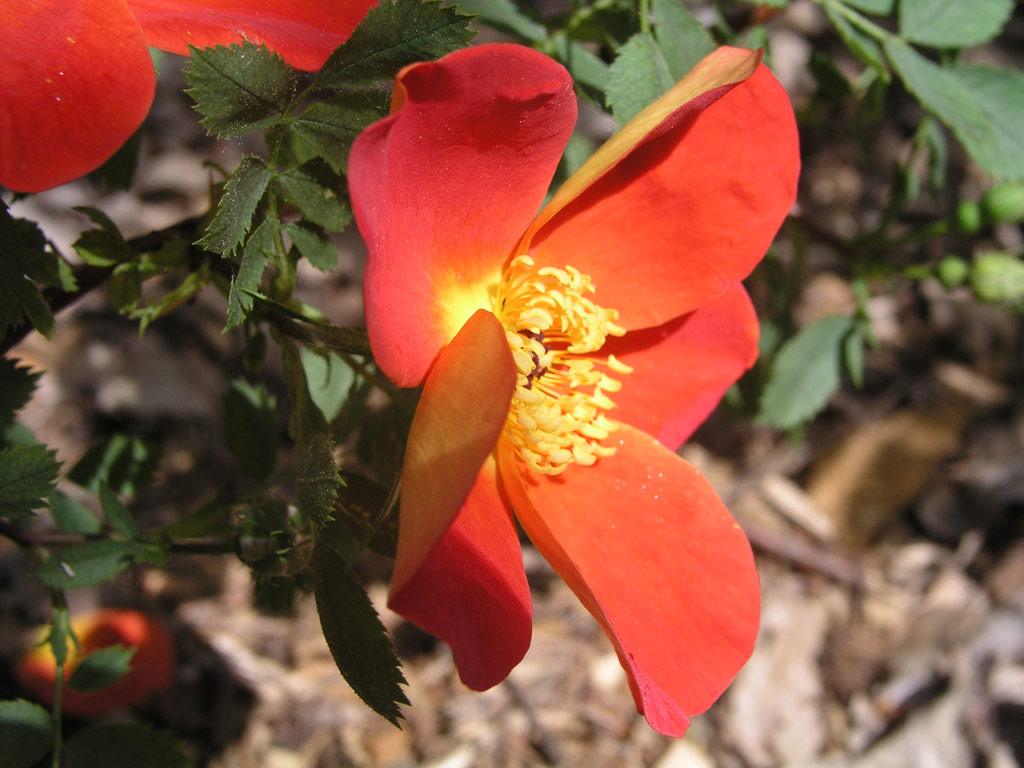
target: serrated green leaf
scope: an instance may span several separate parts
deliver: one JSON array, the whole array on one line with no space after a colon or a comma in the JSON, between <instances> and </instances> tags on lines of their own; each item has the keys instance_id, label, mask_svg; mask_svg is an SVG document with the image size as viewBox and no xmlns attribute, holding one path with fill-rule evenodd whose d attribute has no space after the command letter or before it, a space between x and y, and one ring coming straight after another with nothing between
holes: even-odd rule
<instances>
[{"instance_id":1,"label":"serrated green leaf","mask_svg":"<svg viewBox=\"0 0 1024 768\"><path fill-rule=\"evenodd\" d=\"M14 414L27 404L36 386L41 374L30 372L30 368L17 366L17 361L6 358L0 358L0 429L4 428L14 420Z\"/></svg>"},{"instance_id":2,"label":"serrated green leaf","mask_svg":"<svg viewBox=\"0 0 1024 768\"><path fill-rule=\"evenodd\" d=\"M896 0L843 0L844 4L865 12L877 15L890 15L895 7Z\"/></svg>"},{"instance_id":3,"label":"serrated green leaf","mask_svg":"<svg viewBox=\"0 0 1024 768\"><path fill-rule=\"evenodd\" d=\"M335 269L338 264L338 252L336 247L321 229L305 224L288 223L283 226L283 231L287 234L299 251L309 262L315 268L322 271L329 271Z\"/></svg>"},{"instance_id":4,"label":"serrated green leaf","mask_svg":"<svg viewBox=\"0 0 1024 768\"><path fill-rule=\"evenodd\" d=\"M62 532L70 534L99 534L102 530L102 523L87 507L59 491L55 491L50 498L49 506L57 526Z\"/></svg>"},{"instance_id":5,"label":"serrated green leaf","mask_svg":"<svg viewBox=\"0 0 1024 768\"><path fill-rule=\"evenodd\" d=\"M290 102L295 83L294 73L281 56L265 47L245 42L240 45L202 49L191 48L191 58L184 73L191 87L187 92L195 102L195 109L205 116L199 123L210 133L222 138L237 136L245 133L264 130L280 121Z\"/></svg>"},{"instance_id":6,"label":"serrated green leaf","mask_svg":"<svg viewBox=\"0 0 1024 768\"><path fill-rule=\"evenodd\" d=\"M322 413L326 422L332 422L340 413L348 397L351 388L356 379L354 370L335 354L316 352L306 347L299 347L299 355L305 375L310 398Z\"/></svg>"},{"instance_id":7,"label":"serrated green leaf","mask_svg":"<svg viewBox=\"0 0 1024 768\"><path fill-rule=\"evenodd\" d=\"M824 318L802 329L782 346L773 364L770 377L761 398L758 420L780 429L789 429L810 419L822 409L838 388L840 381L840 367L843 339L850 331L853 321L849 316L835 316Z\"/></svg>"},{"instance_id":8,"label":"serrated green leaf","mask_svg":"<svg viewBox=\"0 0 1024 768\"><path fill-rule=\"evenodd\" d=\"M905 43L895 38L888 38L885 43L886 54L906 86L922 103L951 129L974 160L994 177L1010 181L1024 180L1024 133L1016 129L1024 123L1024 75L1014 71L972 66L941 67L931 62Z\"/></svg>"},{"instance_id":9,"label":"serrated green leaf","mask_svg":"<svg viewBox=\"0 0 1024 768\"><path fill-rule=\"evenodd\" d=\"M338 669L352 688L369 707L395 725L402 716L399 705L409 703L401 687L406 684L389 638L362 586L342 559L328 547L318 541L315 546L313 562L315 599L324 635Z\"/></svg>"},{"instance_id":10,"label":"serrated green leaf","mask_svg":"<svg viewBox=\"0 0 1024 768\"><path fill-rule=\"evenodd\" d=\"M204 263L187 274L184 279L177 287L143 306L133 311L130 316L139 321L139 334L143 334L150 323L192 300L210 281L210 269L208 264Z\"/></svg>"},{"instance_id":11,"label":"serrated green leaf","mask_svg":"<svg viewBox=\"0 0 1024 768\"><path fill-rule=\"evenodd\" d=\"M278 438L276 399L262 384L253 385L240 378L231 382L222 400L225 435L227 445L244 470L257 480L264 480L272 473L276 462Z\"/></svg>"},{"instance_id":12,"label":"serrated green leaf","mask_svg":"<svg viewBox=\"0 0 1024 768\"><path fill-rule=\"evenodd\" d=\"M93 692L112 686L131 669L131 661L137 648L114 645L96 649L85 656L77 663L68 683L69 687L80 692Z\"/></svg>"},{"instance_id":13,"label":"serrated green leaf","mask_svg":"<svg viewBox=\"0 0 1024 768\"><path fill-rule=\"evenodd\" d=\"M466 28L470 18L459 13L452 7L442 7L440 2L416 0L384 0L370 11L345 44L337 49L326 62L320 74L319 85L326 88L348 89L361 88L389 88L397 72L403 67L411 63L435 59L469 44L474 34Z\"/></svg>"},{"instance_id":14,"label":"serrated green leaf","mask_svg":"<svg viewBox=\"0 0 1024 768\"><path fill-rule=\"evenodd\" d=\"M258 290L273 248L274 238L274 222L270 219L264 219L248 238L243 248L238 272L232 281L228 297L227 320L224 332L229 331L244 322L254 305L254 301L249 292Z\"/></svg>"},{"instance_id":15,"label":"serrated green leaf","mask_svg":"<svg viewBox=\"0 0 1024 768\"><path fill-rule=\"evenodd\" d=\"M864 337L855 327L853 332L847 334L843 342L843 357L848 375L856 388L861 388L864 383Z\"/></svg>"},{"instance_id":16,"label":"serrated green leaf","mask_svg":"<svg viewBox=\"0 0 1024 768\"><path fill-rule=\"evenodd\" d=\"M117 497L107 483L100 481L99 497L104 516L113 529L127 539L139 539L139 531L130 513Z\"/></svg>"},{"instance_id":17,"label":"serrated green leaf","mask_svg":"<svg viewBox=\"0 0 1024 768\"><path fill-rule=\"evenodd\" d=\"M271 177L271 170L262 159L254 156L247 156L242 158L238 167L225 185L223 194L219 202L217 212L206 233L197 243L205 249L224 255L232 253L242 242L251 225L253 216Z\"/></svg>"},{"instance_id":18,"label":"serrated green leaf","mask_svg":"<svg viewBox=\"0 0 1024 768\"><path fill-rule=\"evenodd\" d=\"M405 409L396 405L390 405L371 414L367 419L359 435L356 446L357 455L365 465L373 469L376 476L387 482L396 476L401 469L406 444L412 419L411 414Z\"/></svg>"},{"instance_id":19,"label":"serrated green leaf","mask_svg":"<svg viewBox=\"0 0 1024 768\"><path fill-rule=\"evenodd\" d=\"M0 745L2 745L4 765L8 768L30 768L50 752L53 747L53 724L49 713L38 705L21 699L0 701Z\"/></svg>"},{"instance_id":20,"label":"serrated green leaf","mask_svg":"<svg viewBox=\"0 0 1024 768\"><path fill-rule=\"evenodd\" d=\"M316 103L289 123L290 129L303 138L331 167L337 174L345 170L348 154L352 144L361 131L370 124L386 116L377 106L363 94L344 94L328 101Z\"/></svg>"},{"instance_id":21,"label":"serrated green leaf","mask_svg":"<svg viewBox=\"0 0 1024 768\"><path fill-rule=\"evenodd\" d=\"M140 126L111 157L98 168L88 174L89 180L96 185L106 190L117 191L128 191L132 184L138 163L142 140L142 127Z\"/></svg>"},{"instance_id":22,"label":"serrated green leaf","mask_svg":"<svg viewBox=\"0 0 1024 768\"><path fill-rule=\"evenodd\" d=\"M716 48L715 42L692 14L677 0L653 0L651 7L655 21L654 33L659 48L674 81L680 80L703 58Z\"/></svg>"},{"instance_id":23,"label":"serrated green leaf","mask_svg":"<svg viewBox=\"0 0 1024 768\"><path fill-rule=\"evenodd\" d=\"M101 482L105 482L119 495L131 498L151 483L161 455L159 447L149 445L139 438L122 435L114 435L88 448L86 453L68 473L68 479L95 493L99 492Z\"/></svg>"},{"instance_id":24,"label":"serrated green leaf","mask_svg":"<svg viewBox=\"0 0 1024 768\"><path fill-rule=\"evenodd\" d=\"M108 580L119 574L135 561L151 561L158 559L152 546L130 541L108 540L97 540L75 545L55 554L35 571L35 575L50 588L62 590L92 586Z\"/></svg>"},{"instance_id":25,"label":"serrated green leaf","mask_svg":"<svg viewBox=\"0 0 1024 768\"><path fill-rule=\"evenodd\" d=\"M57 255L48 251L46 240L36 223L25 219L16 219L9 214L6 204L0 201L0 241L4 248L3 258L0 258L0 336L19 323L23 314L27 315L35 328L49 336L54 328L52 315L46 307L38 288L28 277L34 274L51 272L55 270L42 265L51 264Z\"/></svg>"},{"instance_id":26,"label":"serrated green leaf","mask_svg":"<svg viewBox=\"0 0 1024 768\"><path fill-rule=\"evenodd\" d=\"M118 228L106 214L98 209L88 206L80 206L73 209L87 217L98 227L83 232L73 245L74 250L88 265L100 267L111 267L127 260L130 256L129 248Z\"/></svg>"},{"instance_id":27,"label":"serrated green leaf","mask_svg":"<svg viewBox=\"0 0 1024 768\"><path fill-rule=\"evenodd\" d=\"M46 506L46 500L53 492L61 465L56 460L56 452L39 445L31 446L15 445L0 450L0 516L16 520L29 517L33 510Z\"/></svg>"},{"instance_id":28,"label":"serrated green leaf","mask_svg":"<svg viewBox=\"0 0 1024 768\"><path fill-rule=\"evenodd\" d=\"M1013 11L1013 0L973 0L969 3L962 0L901 0L899 7L899 30L902 37L909 41L938 48L960 48L983 44L999 34Z\"/></svg>"},{"instance_id":29,"label":"serrated green leaf","mask_svg":"<svg viewBox=\"0 0 1024 768\"><path fill-rule=\"evenodd\" d=\"M154 768L186 768L189 762L172 736L168 734L145 725L130 723L100 723L83 729L69 739L66 746L70 768Z\"/></svg>"},{"instance_id":30,"label":"serrated green leaf","mask_svg":"<svg viewBox=\"0 0 1024 768\"><path fill-rule=\"evenodd\" d=\"M299 507L304 516L318 526L325 525L333 516L334 506L341 480L340 473L333 456L334 441L331 435L323 433L316 433L309 440L306 447L305 455L301 458L298 481L299 489Z\"/></svg>"},{"instance_id":31,"label":"serrated green leaf","mask_svg":"<svg viewBox=\"0 0 1024 768\"><path fill-rule=\"evenodd\" d=\"M511 0L459 0L458 6L464 13L477 16L479 20L496 29L514 34L530 42L539 42L547 38L547 31L545 27L528 16Z\"/></svg>"},{"instance_id":32,"label":"serrated green leaf","mask_svg":"<svg viewBox=\"0 0 1024 768\"><path fill-rule=\"evenodd\" d=\"M277 179L284 190L287 197L303 214L309 220L324 227L329 231L342 232L352 220L352 211L347 199L347 195L343 179L333 172L328 164L318 160L314 160L278 176Z\"/></svg>"},{"instance_id":33,"label":"serrated green leaf","mask_svg":"<svg viewBox=\"0 0 1024 768\"><path fill-rule=\"evenodd\" d=\"M610 67L606 93L607 102L618 124L623 125L675 84L668 65L654 37L648 33L641 32L631 37L619 50L618 55Z\"/></svg>"}]
</instances>

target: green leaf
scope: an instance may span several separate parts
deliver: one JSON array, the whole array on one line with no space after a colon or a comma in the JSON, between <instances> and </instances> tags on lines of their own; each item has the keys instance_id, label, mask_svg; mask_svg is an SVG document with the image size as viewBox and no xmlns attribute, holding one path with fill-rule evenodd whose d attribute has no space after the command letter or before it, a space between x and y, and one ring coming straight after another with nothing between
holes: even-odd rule
<instances>
[{"instance_id":1,"label":"green leaf","mask_svg":"<svg viewBox=\"0 0 1024 768\"><path fill-rule=\"evenodd\" d=\"M140 126L113 155L98 168L88 174L89 179L96 185L106 190L117 191L128 191L132 184L138 163L142 140L142 129Z\"/></svg>"},{"instance_id":2,"label":"green leaf","mask_svg":"<svg viewBox=\"0 0 1024 768\"><path fill-rule=\"evenodd\" d=\"M895 6L896 0L843 0L844 4L868 13L876 15L887 15L891 14Z\"/></svg>"},{"instance_id":3,"label":"green leaf","mask_svg":"<svg viewBox=\"0 0 1024 768\"><path fill-rule=\"evenodd\" d=\"M358 474L347 472L342 474L346 486L339 495L336 506L338 516L359 545L368 540L369 547L374 551L392 558L396 555L398 532L398 516L397 503L387 508L390 494L387 488L375 481ZM347 556L332 543L330 535L338 523L331 524L321 532L322 537L342 558Z\"/></svg>"},{"instance_id":4,"label":"green leaf","mask_svg":"<svg viewBox=\"0 0 1024 768\"><path fill-rule=\"evenodd\" d=\"M977 255L971 267L970 281L972 289L976 297L983 301L998 304L1002 303L1019 304L1024 301L1024 261L1012 254L1001 252L985 252Z\"/></svg>"},{"instance_id":5,"label":"green leaf","mask_svg":"<svg viewBox=\"0 0 1024 768\"><path fill-rule=\"evenodd\" d=\"M338 263L338 252L335 246L322 230L308 224L304 225L292 223L288 223L281 228L287 234L299 251L309 262L315 268L322 271L329 271L335 269Z\"/></svg>"},{"instance_id":6,"label":"green leaf","mask_svg":"<svg viewBox=\"0 0 1024 768\"><path fill-rule=\"evenodd\" d=\"M53 725L50 714L40 706L21 699L0 701L0 745L2 745L4 765L8 768L30 768L50 752L53 747Z\"/></svg>"},{"instance_id":7,"label":"green leaf","mask_svg":"<svg viewBox=\"0 0 1024 768\"><path fill-rule=\"evenodd\" d=\"M227 445L244 470L257 480L264 480L272 473L276 462L278 438L276 399L262 384L253 385L238 377L231 382L222 400L225 433Z\"/></svg>"},{"instance_id":8,"label":"green leaf","mask_svg":"<svg viewBox=\"0 0 1024 768\"><path fill-rule=\"evenodd\" d=\"M335 503L341 483L341 476L333 457L334 441L331 435L323 433L315 433L307 443L305 455L301 458L298 478L299 492L299 508L305 517L318 526L322 526L332 519Z\"/></svg>"},{"instance_id":9,"label":"green leaf","mask_svg":"<svg viewBox=\"0 0 1024 768\"><path fill-rule=\"evenodd\" d=\"M621 127L675 84L667 63L654 37L642 32L631 37L619 50L617 57L610 67L606 96L613 115Z\"/></svg>"},{"instance_id":10,"label":"green leaf","mask_svg":"<svg viewBox=\"0 0 1024 768\"><path fill-rule=\"evenodd\" d=\"M652 7L655 25L654 32L659 48L674 81L680 80L703 58L716 48L715 42L692 14L677 0L653 0Z\"/></svg>"},{"instance_id":11,"label":"green leaf","mask_svg":"<svg viewBox=\"0 0 1024 768\"><path fill-rule=\"evenodd\" d=\"M336 173L342 173L345 169L350 148L356 137L366 126L386 116L378 107L363 94L343 94L333 99L315 104L289 123L291 129L305 140L331 167Z\"/></svg>"},{"instance_id":12,"label":"green leaf","mask_svg":"<svg viewBox=\"0 0 1024 768\"><path fill-rule=\"evenodd\" d=\"M37 445L31 446L15 445L0 450L0 516L16 520L29 517L34 509L46 507L46 500L54 490L61 464L56 461L56 452L47 450L45 446Z\"/></svg>"},{"instance_id":13,"label":"green leaf","mask_svg":"<svg viewBox=\"0 0 1024 768\"><path fill-rule=\"evenodd\" d=\"M131 661L137 648L115 645L100 648L89 653L76 665L74 671L68 681L68 685L73 689L80 692L93 692L112 686L131 669Z\"/></svg>"},{"instance_id":14,"label":"green leaf","mask_svg":"<svg viewBox=\"0 0 1024 768\"><path fill-rule=\"evenodd\" d=\"M535 43L544 40L547 36L546 28L523 13L519 6L511 0L458 0L459 9L467 14L478 16L478 20L496 29L516 35L525 40Z\"/></svg>"},{"instance_id":15,"label":"green leaf","mask_svg":"<svg viewBox=\"0 0 1024 768\"><path fill-rule=\"evenodd\" d=\"M131 313L131 317L139 320L139 334L143 334L150 323L178 308L194 298L210 281L210 270L208 264L203 263L197 267L193 267L194 271L188 272L180 284L172 290Z\"/></svg>"},{"instance_id":16,"label":"green leaf","mask_svg":"<svg viewBox=\"0 0 1024 768\"><path fill-rule=\"evenodd\" d=\"M262 159L254 156L245 156L232 176L225 185L223 194L219 202L217 212L206 233L197 243L205 249L225 255L232 253L243 240L250 228L253 216L271 177L271 170Z\"/></svg>"},{"instance_id":17,"label":"green leaf","mask_svg":"<svg viewBox=\"0 0 1024 768\"><path fill-rule=\"evenodd\" d=\"M274 221L268 218L263 220L248 238L242 250L241 260L238 272L232 281L228 297L227 320L224 332L229 331L244 322L254 305L254 301L249 292L258 290L272 251L274 242Z\"/></svg>"},{"instance_id":18,"label":"green leaf","mask_svg":"<svg viewBox=\"0 0 1024 768\"><path fill-rule=\"evenodd\" d=\"M783 345L774 361L769 379L762 394L758 420L780 429L789 429L810 419L825 406L840 384L840 365L844 337L850 332L853 321L849 316L833 316L824 318L803 328Z\"/></svg>"},{"instance_id":19,"label":"green leaf","mask_svg":"<svg viewBox=\"0 0 1024 768\"><path fill-rule=\"evenodd\" d=\"M276 177L289 200L296 205L306 218L334 232L340 232L346 228L353 218L342 177L335 174L327 164L319 160L313 160Z\"/></svg>"},{"instance_id":20,"label":"green leaf","mask_svg":"<svg viewBox=\"0 0 1024 768\"><path fill-rule=\"evenodd\" d=\"M101 480L99 490L99 498L105 518L112 528L127 539L138 539L140 534L138 529L130 513L107 484Z\"/></svg>"},{"instance_id":21,"label":"green leaf","mask_svg":"<svg viewBox=\"0 0 1024 768\"><path fill-rule=\"evenodd\" d=\"M1015 71L971 66L939 67L896 38L886 39L885 52L907 87L922 103L951 129L971 156L982 168L995 177L1011 181L1024 180L1024 133L1016 129L1024 123L1024 75Z\"/></svg>"},{"instance_id":22,"label":"green leaf","mask_svg":"<svg viewBox=\"0 0 1024 768\"><path fill-rule=\"evenodd\" d=\"M133 562L160 560L160 551L152 545L146 545L131 541L107 540L97 540L75 545L55 554L35 571L35 575L50 588L62 590L93 586L110 579L122 572Z\"/></svg>"},{"instance_id":23,"label":"green leaf","mask_svg":"<svg viewBox=\"0 0 1024 768\"><path fill-rule=\"evenodd\" d=\"M112 306L120 312L129 313L136 309L142 295L142 275L136 263L125 263L115 267L108 281L107 288L108 298Z\"/></svg>"},{"instance_id":24,"label":"green leaf","mask_svg":"<svg viewBox=\"0 0 1024 768\"><path fill-rule=\"evenodd\" d=\"M0 359L0 428L4 428L14 420L14 414L28 403L40 377L41 373L31 373L29 368L17 366L17 361L5 357Z\"/></svg>"},{"instance_id":25,"label":"green leaf","mask_svg":"<svg viewBox=\"0 0 1024 768\"><path fill-rule=\"evenodd\" d=\"M885 62L880 45L872 38L849 22L846 18L835 10L832 4L826 4L824 8L830 20L845 43L851 51L855 55L866 65L874 69L885 82L889 81L891 76Z\"/></svg>"},{"instance_id":26,"label":"green leaf","mask_svg":"<svg viewBox=\"0 0 1024 768\"><path fill-rule=\"evenodd\" d=\"M58 528L64 533L73 534L84 534L88 535L101 533L103 526L99 519L85 506L59 491L55 491L50 498L49 506Z\"/></svg>"},{"instance_id":27,"label":"green leaf","mask_svg":"<svg viewBox=\"0 0 1024 768\"><path fill-rule=\"evenodd\" d=\"M70 613L62 598L53 600L53 612L49 634L46 639L46 643L50 648L57 664L64 665L68 658L69 645L78 648L78 642L71 630L70 621Z\"/></svg>"},{"instance_id":28,"label":"green leaf","mask_svg":"<svg viewBox=\"0 0 1024 768\"><path fill-rule=\"evenodd\" d=\"M98 227L83 232L73 245L74 250L88 265L100 267L111 267L129 259L130 253L126 242L117 227L107 215L98 209L88 206L78 206L73 209L87 217Z\"/></svg>"},{"instance_id":29,"label":"green leaf","mask_svg":"<svg viewBox=\"0 0 1024 768\"><path fill-rule=\"evenodd\" d=\"M191 60L183 73L192 87L186 91L195 102L195 109L205 116L199 123L210 133L222 139L256 131L262 131L279 122L290 101L295 85L294 73L281 56L262 45L258 46L245 42L240 45L220 46L204 49L191 48Z\"/></svg>"},{"instance_id":30,"label":"green leaf","mask_svg":"<svg viewBox=\"0 0 1024 768\"><path fill-rule=\"evenodd\" d=\"M318 541L314 548L313 566L314 576L314 594L324 636L340 672L356 693L369 707L396 726L402 715L398 705L409 703L401 687L406 684L389 638L362 586L342 559L328 547Z\"/></svg>"},{"instance_id":31,"label":"green leaf","mask_svg":"<svg viewBox=\"0 0 1024 768\"><path fill-rule=\"evenodd\" d=\"M139 438L122 435L114 435L88 448L86 453L68 473L68 479L95 493L99 492L101 482L106 482L117 494L131 498L151 483L160 459L159 447L148 445Z\"/></svg>"},{"instance_id":32,"label":"green leaf","mask_svg":"<svg viewBox=\"0 0 1024 768\"><path fill-rule=\"evenodd\" d=\"M1008 20L1013 10L1013 0L937 0L901 0L899 7L899 30L902 37L909 41L938 48L959 48L980 45L990 40L999 33Z\"/></svg>"},{"instance_id":33,"label":"green leaf","mask_svg":"<svg viewBox=\"0 0 1024 768\"><path fill-rule=\"evenodd\" d=\"M347 89L360 88L378 88L389 89L397 72L407 64L435 59L469 44L474 34L466 28L471 17L460 14L454 7L442 7L440 2L416 0L384 0L370 11L345 44L337 49L326 62L320 74L319 86L327 88Z\"/></svg>"},{"instance_id":34,"label":"green leaf","mask_svg":"<svg viewBox=\"0 0 1024 768\"><path fill-rule=\"evenodd\" d=\"M609 66L598 56L578 42L560 35L554 38L554 57L567 68L573 78L575 86L600 104L603 103L609 77Z\"/></svg>"},{"instance_id":35,"label":"green leaf","mask_svg":"<svg viewBox=\"0 0 1024 768\"><path fill-rule=\"evenodd\" d=\"M320 353L305 347L299 347L299 354L311 399L323 415L326 422L332 422L340 413L348 397L356 378L354 370L338 356L332 353Z\"/></svg>"},{"instance_id":36,"label":"green leaf","mask_svg":"<svg viewBox=\"0 0 1024 768\"><path fill-rule=\"evenodd\" d=\"M113 766L120 768L187 768L189 762L172 736L166 733L141 724L108 722L92 725L80 731L68 740L66 745L69 761L69 768L109 768Z\"/></svg>"},{"instance_id":37,"label":"green leaf","mask_svg":"<svg viewBox=\"0 0 1024 768\"><path fill-rule=\"evenodd\" d=\"M47 273L54 272L56 268L42 267L57 258L55 254L47 250L47 241L35 222L11 217L6 206L0 199L0 241L3 245L4 252L0 262L0 336L19 323L23 313L27 315L35 328L49 337L55 328L52 315L44 303L38 288L28 277L41 271Z\"/></svg>"}]
</instances>

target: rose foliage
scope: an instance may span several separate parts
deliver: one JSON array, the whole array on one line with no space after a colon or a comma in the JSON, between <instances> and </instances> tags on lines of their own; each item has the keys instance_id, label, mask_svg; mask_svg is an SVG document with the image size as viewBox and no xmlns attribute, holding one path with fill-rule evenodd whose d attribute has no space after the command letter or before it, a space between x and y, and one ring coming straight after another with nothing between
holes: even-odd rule
<instances>
[{"instance_id":1,"label":"rose foliage","mask_svg":"<svg viewBox=\"0 0 1024 768\"><path fill-rule=\"evenodd\" d=\"M711 487L693 467L674 453L756 356L758 322L741 282L761 258L795 199L799 161L795 121L788 97L754 51L721 47L611 138L540 207L577 118L573 84L563 67L533 50L512 45L483 45L402 70L395 85L391 116L365 130L353 147L349 167L350 192L368 254L364 293L370 342L380 369L401 387L423 386L404 459L397 560L390 592L391 608L450 643L462 681L476 690L501 682L525 654L531 639L531 604L514 520L569 585L612 640L639 709L658 732L677 736L720 695L752 651L759 617L759 585L748 542Z\"/></svg>"}]
</instances>

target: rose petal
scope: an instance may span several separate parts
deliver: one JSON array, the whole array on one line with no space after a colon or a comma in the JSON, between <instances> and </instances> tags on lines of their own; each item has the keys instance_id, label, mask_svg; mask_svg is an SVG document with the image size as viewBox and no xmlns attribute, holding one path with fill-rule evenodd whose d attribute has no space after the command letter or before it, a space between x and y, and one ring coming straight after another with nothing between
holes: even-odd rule
<instances>
[{"instance_id":1,"label":"rose petal","mask_svg":"<svg viewBox=\"0 0 1024 768\"><path fill-rule=\"evenodd\" d=\"M436 62L411 66L401 73L395 90L402 107L394 115L370 127L355 141L349 160L349 182L356 218L369 252L364 288L368 330L377 363L388 377L403 387L419 385L438 350L478 308L491 308L487 288L497 283L501 268L539 207L574 124L576 112L571 79L563 67L534 50L512 45L485 45L459 51Z\"/></svg>"},{"instance_id":2,"label":"rose petal","mask_svg":"<svg viewBox=\"0 0 1024 768\"><path fill-rule=\"evenodd\" d=\"M319 70L334 50L348 38L376 0L127 0L144 31L149 46L188 56L188 46L207 47L237 43L246 40L255 44L263 44L282 55L289 64L301 70Z\"/></svg>"},{"instance_id":3,"label":"rose petal","mask_svg":"<svg viewBox=\"0 0 1024 768\"><path fill-rule=\"evenodd\" d=\"M628 423L655 437L672 451L678 448L714 409L727 389L752 365L757 356L758 326L756 315L743 286L736 284L715 300L689 314L654 328L629 332L623 337L610 337L600 352L611 354L633 368L633 373L619 377L623 388L612 396L616 407L609 415L616 420Z\"/></svg>"},{"instance_id":4,"label":"rose petal","mask_svg":"<svg viewBox=\"0 0 1024 768\"><path fill-rule=\"evenodd\" d=\"M620 312L620 324L629 330L657 326L707 303L748 274L767 249L795 199L799 161L796 126L787 94L763 65L750 77L663 135L640 145L559 212L537 233L530 251L539 265L573 266L594 279L594 302Z\"/></svg>"},{"instance_id":5,"label":"rose petal","mask_svg":"<svg viewBox=\"0 0 1024 768\"><path fill-rule=\"evenodd\" d=\"M18 192L38 192L70 181L101 166L135 131L146 117L154 92L156 76L140 28L123 0L6 0L0 36L0 184Z\"/></svg>"},{"instance_id":6,"label":"rose petal","mask_svg":"<svg viewBox=\"0 0 1024 768\"><path fill-rule=\"evenodd\" d=\"M742 532L709 485L694 468L646 434L622 424L609 440L618 452L590 467L573 465L555 478L529 473L503 442L498 461L502 479L519 521L536 546L605 629L628 675L637 705L652 727L665 735L683 736L691 717L706 710L723 691L751 653L758 627L760 593L751 550Z\"/></svg>"},{"instance_id":7,"label":"rose petal","mask_svg":"<svg viewBox=\"0 0 1024 768\"><path fill-rule=\"evenodd\" d=\"M484 690L502 681L525 654L530 644L532 627L532 606L518 538L508 504L499 493L494 459L489 457L454 520L412 577L390 594L389 607L427 631L444 639L451 646L460 679L473 690Z\"/></svg>"},{"instance_id":8,"label":"rose petal","mask_svg":"<svg viewBox=\"0 0 1024 768\"><path fill-rule=\"evenodd\" d=\"M466 499L486 458L494 449L508 412L515 383L516 372L504 331L492 313L481 310L472 317L439 356L428 377L411 426L404 459L397 553L391 593L396 592L413 576L449 526Z\"/></svg>"}]
</instances>

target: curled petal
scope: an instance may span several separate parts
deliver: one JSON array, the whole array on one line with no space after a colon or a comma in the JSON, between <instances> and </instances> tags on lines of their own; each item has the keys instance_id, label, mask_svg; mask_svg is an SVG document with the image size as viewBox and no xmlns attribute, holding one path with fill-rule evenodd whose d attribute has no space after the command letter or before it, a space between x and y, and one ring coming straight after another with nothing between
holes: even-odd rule
<instances>
[{"instance_id":1,"label":"curled petal","mask_svg":"<svg viewBox=\"0 0 1024 768\"><path fill-rule=\"evenodd\" d=\"M153 66L140 29L124 0L5 0L0 37L0 184L16 191L35 192L57 186L92 171L108 159L138 128L147 114L156 87Z\"/></svg>"},{"instance_id":2,"label":"curled petal","mask_svg":"<svg viewBox=\"0 0 1024 768\"><path fill-rule=\"evenodd\" d=\"M499 492L494 458L488 458L459 512L412 577L390 595L388 606L427 631L444 639L451 647L460 678L470 689L484 690L502 681L525 654L531 640L532 608L518 537L508 504Z\"/></svg>"},{"instance_id":3,"label":"curled petal","mask_svg":"<svg viewBox=\"0 0 1024 768\"><path fill-rule=\"evenodd\" d=\"M438 357L427 380L411 426L404 459L397 554L391 590L394 595L412 578L449 526L468 495L486 458L493 452L508 412L515 383L516 372L504 331L492 313L482 310L474 314Z\"/></svg>"},{"instance_id":4,"label":"curled petal","mask_svg":"<svg viewBox=\"0 0 1024 768\"><path fill-rule=\"evenodd\" d=\"M711 412L729 387L752 365L757 356L758 322L749 298L740 284L736 284L706 306L658 327L629 332L623 337L610 337L601 352L611 354L632 368L633 372L621 378L622 389L614 395L615 409L609 415L649 433L671 450L678 448Z\"/></svg>"},{"instance_id":5,"label":"curled petal","mask_svg":"<svg viewBox=\"0 0 1024 768\"><path fill-rule=\"evenodd\" d=\"M594 279L596 303L620 311L620 324L628 330L657 326L705 304L745 276L764 254L795 199L799 162L796 126L788 96L763 64L744 82L708 91L679 109L682 116L669 130L639 145L546 222L534 238L530 251L537 263L556 266L573 265Z\"/></svg>"},{"instance_id":6,"label":"curled petal","mask_svg":"<svg viewBox=\"0 0 1024 768\"><path fill-rule=\"evenodd\" d=\"M334 50L348 38L376 0L127 0L144 31L148 45L175 53L188 55L188 46L207 47L250 41L255 44L263 44L282 55L289 64L302 70L319 70Z\"/></svg>"},{"instance_id":7,"label":"curled petal","mask_svg":"<svg viewBox=\"0 0 1024 768\"><path fill-rule=\"evenodd\" d=\"M531 473L503 446L499 455L500 473L517 517L532 541L603 627L626 670L637 705L652 727L665 735L683 736L691 717L706 710L723 691L751 653L758 628L760 591L750 547L741 530L710 486L694 468L646 434L622 424L609 441L618 451L589 468L574 464L556 478Z\"/></svg>"},{"instance_id":8,"label":"curled petal","mask_svg":"<svg viewBox=\"0 0 1024 768\"><path fill-rule=\"evenodd\" d=\"M576 111L571 79L563 67L537 51L514 45L487 45L461 50L435 62L410 66L400 73L396 86L396 113L364 131L354 144L349 160L349 184L357 221L369 252L364 287L368 331L376 360L386 375L401 386L419 385L438 350L478 308L490 308L488 289L497 283L503 265L538 210L574 124Z\"/></svg>"}]
</instances>

